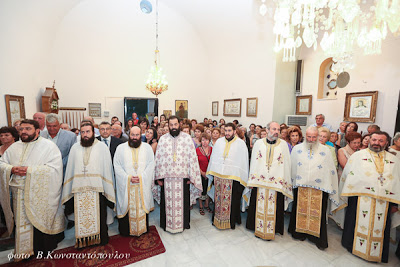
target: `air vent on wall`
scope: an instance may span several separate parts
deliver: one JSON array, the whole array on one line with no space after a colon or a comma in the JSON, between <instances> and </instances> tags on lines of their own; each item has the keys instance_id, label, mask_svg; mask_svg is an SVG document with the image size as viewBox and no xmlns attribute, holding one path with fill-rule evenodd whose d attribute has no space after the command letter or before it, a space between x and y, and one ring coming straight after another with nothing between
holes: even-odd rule
<instances>
[{"instance_id":1,"label":"air vent on wall","mask_svg":"<svg viewBox=\"0 0 400 267\"><path fill-rule=\"evenodd\" d=\"M307 121L308 117L304 115L286 115L286 123L288 126L295 125L303 126L307 126Z\"/></svg>"}]
</instances>

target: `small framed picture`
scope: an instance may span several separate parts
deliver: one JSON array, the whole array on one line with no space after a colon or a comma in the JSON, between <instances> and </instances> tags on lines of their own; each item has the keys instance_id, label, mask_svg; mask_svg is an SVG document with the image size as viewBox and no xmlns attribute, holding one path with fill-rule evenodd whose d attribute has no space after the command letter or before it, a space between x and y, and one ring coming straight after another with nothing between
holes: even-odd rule
<instances>
[{"instance_id":1,"label":"small framed picture","mask_svg":"<svg viewBox=\"0 0 400 267\"><path fill-rule=\"evenodd\" d=\"M312 111L312 95L306 95L304 96L297 96L296 99L296 115L311 115Z\"/></svg>"},{"instance_id":2,"label":"small framed picture","mask_svg":"<svg viewBox=\"0 0 400 267\"><path fill-rule=\"evenodd\" d=\"M256 97L254 98L247 98L247 103L246 116L249 117L257 117L258 103L258 98Z\"/></svg>"},{"instance_id":3,"label":"small framed picture","mask_svg":"<svg viewBox=\"0 0 400 267\"><path fill-rule=\"evenodd\" d=\"M169 118L172 114L172 110L163 110L163 114L165 115L168 120Z\"/></svg>"},{"instance_id":4,"label":"small framed picture","mask_svg":"<svg viewBox=\"0 0 400 267\"><path fill-rule=\"evenodd\" d=\"M175 100L175 116L179 117L181 119L188 118L188 100Z\"/></svg>"},{"instance_id":5,"label":"small framed picture","mask_svg":"<svg viewBox=\"0 0 400 267\"><path fill-rule=\"evenodd\" d=\"M94 117L101 117L101 103L90 103L88 104L89 108L89 116Z\"/></svg>"},{"instance_id":6,"label":"small framed picture","mask_svg":"<svg viewBox=\"0 0 400 267\"><path fill-rule=\"evenodd\" d=\"M360 122L375 122L378 96L378 91L370 91L368 92L347 93L345 102L344 119L345 121Z\"/></svg>"},{"instance_id":7,"label":"small framed picture","mask_svg":"<svg viewBox=\"0 0 400 267\"><path fill-rule=\"evenodd\" d=\"M6 108L8 125L9 127L13 126L14 122L20 119L25 119L25 111L24 98L23 96L9 95L5 95Z\"/></svg>"},{"instance_id":8,"label":"small framed picture","mask_svg":"<svg viewBox=\"0 0 400 267\"><path fill-rule=\"evenodd\" d=\"M241 115L241 99L226 99L228 100L224 100L224 110L223 115L225 116L236 117L240 117Z\"/></svg>"},{"instance_id":9,"label":"small framed picture","mask_svg":"<svg viewBox=\"0 0 400 267\"><path fill-rule=\"evenodd\" d=\"M212 116L218 116L218 107L219 103L218 101L214 101L213 103L212 101Z\"/></svg>"}]
</instances>

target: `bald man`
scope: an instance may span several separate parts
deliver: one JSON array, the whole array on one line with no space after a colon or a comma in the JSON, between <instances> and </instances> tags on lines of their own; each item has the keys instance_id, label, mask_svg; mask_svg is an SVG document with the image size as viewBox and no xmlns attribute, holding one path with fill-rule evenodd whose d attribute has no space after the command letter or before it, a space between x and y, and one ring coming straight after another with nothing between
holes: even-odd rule
<instances>
[{"instance_id":1,"label":"bald man","mask_svg":"<svg viewBox=\"0 0 400 267\"><path fill-rule=\"evenodd\" d=\"M121 125L115 124L111 126L111 132L112 136L113 136L119 139L123 142L125 142L129 140L129 137L124 133L123 133Z\"/></svg>"},{"instance_id":2,"label":"bald man","mask_svg":"<svg viewBox=\"0 0 400 267\"><path fill-rule=\"evenodd\" d=\"M41 132L47 130L45 123L45 119L46 115L45 114L41 112L38 112L33 115L33 120L37 121L39 124L40 133Z\"/></svg>"},{"instance_id":3,"label":"bald man","mask_svg":"<svg viewBox=\"0 0 400 267\"><path fill-rule=\"evenodd\" d=\"M64 130L69 131L71 130L69 125L66 123L61 123L60 126L60 128Z\"/></svg>"}]
</instances>

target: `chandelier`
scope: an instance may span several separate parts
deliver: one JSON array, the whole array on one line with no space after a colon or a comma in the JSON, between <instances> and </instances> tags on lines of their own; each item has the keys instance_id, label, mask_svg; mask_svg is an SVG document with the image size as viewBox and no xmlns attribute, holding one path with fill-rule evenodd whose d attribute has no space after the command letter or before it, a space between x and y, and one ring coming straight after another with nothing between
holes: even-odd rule
<instances>
[{"instance_id":1,"label":"chandelier","mask_svg":"<svg viewBox=\"0 0 400 267\"><path fill-rule=\"evenodd\" d=\"M279 52L283 49L283 62L292 62L296 60L296 51L303 43L309 48L313 47L316 51L318 44L318 35L321 34L322 38L319 44L327 57L332 57L334 62L332 70L338 73L354 68L353 55L358 48L362 49L365 55L381 54L382 42L387 37L388 29L394 34L398 34L400 29L400 0L375 0L372 5L365 0L274 0L275 5L273 33L276 35L274 51ZM266 0L261 0L259 11L263 17L268 11Z\"/></svg>"},{"instance_id":2,"label":"chandelier","mask_svg":"<svg viewBox=\"0 0 400 267\"><path fill-rule=\"evenodd\" d=\"M166 80L166 76L163 72L162 68L159 65L160 59L158 45L158 0L156 2L156 40L155 61L155 65L151 67L151 68L146 84L146 89L148 90L157 97L158 95L167 90L168 90L168 83Z\"/></svg>"}]
</instances>

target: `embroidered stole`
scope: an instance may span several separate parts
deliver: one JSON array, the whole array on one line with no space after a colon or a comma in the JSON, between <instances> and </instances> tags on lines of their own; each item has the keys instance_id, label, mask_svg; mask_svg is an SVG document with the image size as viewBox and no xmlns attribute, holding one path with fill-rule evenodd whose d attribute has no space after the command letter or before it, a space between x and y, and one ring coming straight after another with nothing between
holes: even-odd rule
<instances>
[{"instance_id":1,"label":"embroidered stole","mask_svg":"<svg viewBox=\"0 0 400 267\"><path fill-rule=\"evenodd\" d=\"M384 233L386 225L387 214L389 205L388 201L379 200L370 197L360 196L358 198L356 222L354 235L353 248L352 253L366 260L371 261L380 262L382 256L384 237Z\"/></svg>"},{"instance_id":2,"label":"embroidered stole","mask_svg":"<svg viewBox=\"0 0 400 267\"><path fill-rule=\"evenodd\" d=\"M165 210L166 214L166 231L173 233L183 232L183 203L184 199L183 192L183 179L165 178L164 181Z\"/></svg>"},{"instance_id":3,"label":"embroidered stole","mask_svg":"<svg viewBox=\"0 0 400 267\"><path fill-rule=\"evenodd\" d=\"M230 222L231 206L232 194L233 180L229 179L225 179L214 176L215 196L215 212L213 224L219 229L230 229L231 227Z\"/></svg>"},{"instance_id":4,"label":"embroidered stole","mask_svg":"<svg viewBox=\"0 0 400 267\"><path fill-rule=\"evenodd\" d=\"M100 244L100 212L99 193L91 191L86 191L84 192L79 192L74 194L74 201L75 223L75 236L76 240L75 247L77 248L81 248L92 245Z\"/></svg>"},{"instance_id":5,"label":"embroidered stole","mask_svg":"<svg viewBox=\"0 0 400 267\"><path fill-rule=\"evenodd\" d=\"M22 256L22 255L26 256L34 255L33 244L33 226L28 219L25 211L24 196L24 190L15 187L11 187L13 200L13 207L16 219L15 222L15 254ZM21 182L23 186L23 179L19 179L19 185ZM20 261L16 258L15 259L16 261ZM20 257L21 260L24 257Z\"/></svg>"},{"instance_id":6,"label":"embroidered stole","mask_svg":"<svg viewBox=\"0 0 400 267\"><path fill-rule=\"evenodd\" d=\"M77 248L81 248L92 245L100 244L100 210L99 193L92 191L86 191L84 192L80 192L74 193L74 202L75 224L75 236L76 240L75 247ZM83 148L83 160L84 170L82 170L84 177L87 177L87 172L86 167L89 163L92 148L98 141L96 138L92 146Z\"/></svg>"},{"instance_id":7,"label":"embroidered stole","mask_svg":"<svg viewBox=\"0 0 400 267\"><path fill-rule=\"evenodd\" d=\"M322 210L322 205L323 191L312 188L298 187L297 207L296 222L296 232L306 233L320 238L320 233Z\"/></svg>"},{"instance_id":8,"label":"embroidered stole","mask_svg":"<svg viewBox=\"0 0 400 267\"><path fill-rule=\"evenodd\" d=\"M276 211L277 192L276 191L259 187L257 190L256 218L255 223L255 236L259 237L266 240L274 240L275 236Z\"/></svg>"},{"instance_id":9,"label":"embroidered stole","mask_svg":"<svg viewBox=\"0 0 400 267\"><path fill-rule=\"evenodd\" d=\"M146 222L146 213L142 206L142 199L143 201L142 192L142 187L141 180L139 184L134 184L130 181L131 175L128 178L128 200L129 206L128 210L130 235L139 236L147 231ZM135 149L131 149L134 169L137 176L137 171L139 167L138 164L138 156L140 147Z\"/></svg>"},{"instance_id":10,"label":"embroidered stole","mask_svg":"<svg viewBox=\"0 0 400 267\"><path fill-rule=\"evenodd\" d=\"M14 176L10 185L12 194L13 202L13 206L15 217L15 254L27 256L34 255L33 244L33 236L34 228L26 215L24 194L25 178L18 176ZM23 166L28 156L27 151L32 144L28 142L25 147L20 159L20 166Z\"/></svg>"}]
</instances>

